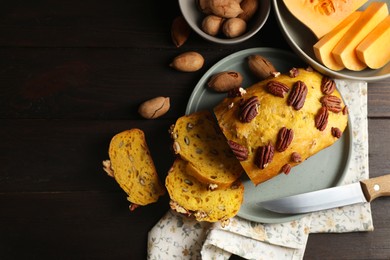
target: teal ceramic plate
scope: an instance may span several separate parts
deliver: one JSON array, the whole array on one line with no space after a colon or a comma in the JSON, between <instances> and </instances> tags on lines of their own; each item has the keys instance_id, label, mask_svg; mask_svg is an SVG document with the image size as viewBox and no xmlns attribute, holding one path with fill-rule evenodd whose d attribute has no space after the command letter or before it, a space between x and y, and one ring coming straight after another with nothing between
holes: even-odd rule
<instances>
[{"instance_id":1,"label":"teal ceramic plate","mask_svg":"<svg viewBox=\"0 0 390 260\"><path fill-rule=\"evenodd\" d=\"M292 169L288 175L281 174L270 180L256 186L244 175L243 180L245 187L244 201L238 214L238 216L248 220L264 223L279 223L293 220L301 218L304 215L289 215L274 213L267 210L256 204L258 202L291 195L336 186L340 184L344 177L347 167L351 152L352 137L351 132L351 124L340 139L334 144L318 153ZM234 70L242 73L244 78L243 87L248 87L257 81L251 74L247 65L246 57L252 54L258 54L263 56L271 61L278 71L283 72L287 72L293 67L304 67L308 66L294 54L286 51L270 48L253 48L234 53L228 56L217 63L206 72L195 87L187 105L186 114L205 109L212 111L212 108L226 96L226 94L216 93L207 88L207 82L212 75L218 72L228 70Z\"/></svg>"}]
</instances>

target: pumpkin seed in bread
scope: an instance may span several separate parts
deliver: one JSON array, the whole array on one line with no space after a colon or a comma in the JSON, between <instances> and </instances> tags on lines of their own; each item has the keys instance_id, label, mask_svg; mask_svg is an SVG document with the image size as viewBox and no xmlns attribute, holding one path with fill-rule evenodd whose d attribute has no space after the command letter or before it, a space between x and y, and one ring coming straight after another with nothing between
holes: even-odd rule
<instances>
[{"instance_id":1,"label":"pumpkin seed in bread","mask_svg":"<svg viewBox=\"0 0 390 260\"><path fill-rule=\"evenodd\" d=\"M224 222L237 214L242 204L244 193L244 185L238 180L233 183L228 187L223 189L219 188L214 190L210 189L208 185L198 181L195 177L187 173L187 163L184 159L177 158L169 171L165 183L166 187L171 199L170 207L181 213L194 216L199 221L217 222L218 221Z\"/></svg>"},{"instance_id":2,"label":"pumpkin seed in bread","mask_svg":"<svg viewBox=\"0 0 390 260\"><path fill-rule=\"evenodd\" d=\"M187 172L195 177L200 181L206 184L211 184L220 188L228 187L239 178L244 171L241 166L239 161L234 156L229 146L225 137L222 133L217 124L216 120L210 111L204 110L180 117L176 121L170 130L173 141L173 148L176 154L188 162L187 167Z\"/></svg>"},{"instance_id":3,"label":"pumpkin seed in bread","mask_svg":"<svg viewBox=\"0 0 390 260\"><path fill-rule=\"evenodd\" d=\"M104 168L108 174L115 178L120 187L125 191L128 196L127 200L132 203L131 210L137 205L143 206L157 201L159 197L166 193L163 185L160 181L146 141L144 132L136 128L117 133L111 140L109 147L109 160L103 162Z\"/></svg>"},{"instance_id":4,"label":"pumpkin seed in bread","mask_svg":"<svg viewBox=\"0 0 390 260\"><path fill-rule=\"evenodd\" d=\"M226 98L214 107L214 113L220 126L230 145L252 182L257 185L270 179L282 172L288 173L292 167L297 165L306 159L337 141L346 128L348 120L347 109L337 89L333 80L315 71L300 68L291 70L290 73L269 78L246 88L246 93Z\"/></svg>"}]
</instances>

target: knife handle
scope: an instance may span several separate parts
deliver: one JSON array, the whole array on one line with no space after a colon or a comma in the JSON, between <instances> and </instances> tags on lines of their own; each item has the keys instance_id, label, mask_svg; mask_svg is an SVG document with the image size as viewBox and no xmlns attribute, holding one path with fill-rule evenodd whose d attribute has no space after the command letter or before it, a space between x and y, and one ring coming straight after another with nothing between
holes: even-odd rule
<instances>
[{"instance_id":1,"label":"knife handle","mask_svg":"<svg viewBox=\"0 0 390 260\"><path fill-rule=\"evenodd\" d=\"M360 181L363 192L368 202L370 202L375 199L379 197L386 196L390 196L390 174L389 174L382 176Z\"/></svg>"}]
</instances>

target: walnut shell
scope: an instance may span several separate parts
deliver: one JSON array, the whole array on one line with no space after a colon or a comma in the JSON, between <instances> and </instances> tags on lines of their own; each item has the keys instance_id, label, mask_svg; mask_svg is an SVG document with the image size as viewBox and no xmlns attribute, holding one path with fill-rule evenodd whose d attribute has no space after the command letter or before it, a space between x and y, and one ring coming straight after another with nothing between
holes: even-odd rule
<instances>
[{"instance_id":1,"label":"walnut shell","mask_svg":"<svg viewBox=\"0 0 390 260\"><path fill-rule=\"evenodd\" d=\"M212 11L209 6L209 0L197 0L196 3L199 10L203 13L207 15L212 14Z\"/></svg>"},{"instance_id":2,"label":"walnut shell","mask_svg":"<svg viewBox=\"0 0 390 260\"><path fill-rule=\"evenodd\" d=\"M209 35L214 36L218 34L220 32L222 24L223 24L224 18L214 15L208 15L202 20L202 24L201 27L203 31Z\"/></svg>"},{"instance_id":3,"label":"walnut shell","mask_svg":"<svg viewBox=\"0 0 390 260\"><path fill-rule=\"evenodd\" d=\"M260 0L243 0L240 5L243 10L243 12L236 17L243 19L247 22L251 19L257 10L258 8L259 3L258 1Z\"/></svg>"},{"instance_id":4,"label":"walnut shell","mask_svg":"<svg viewBox=\"0 0 390 260\"><path fill-rule=\"evenodd\" d=\"M243 19L239 18L230 18L225 21L222 26L222 31L225 36L229 38L234 38L240 36L245 33L247 25L245 21Z\"/></svg>"},{"instance_id":5,"label":"walnut shell","mask_svg":"<svg viewBox=\"0 0 390 260\"><path fill-rule=\"evenodd\" d=\"M234 0L209 0L209 7L213 14L214 14L221 17L227 18L231 18L236 17L241 13L244 11L241 8L240 3Z\"/></svg>"}]
</instances>

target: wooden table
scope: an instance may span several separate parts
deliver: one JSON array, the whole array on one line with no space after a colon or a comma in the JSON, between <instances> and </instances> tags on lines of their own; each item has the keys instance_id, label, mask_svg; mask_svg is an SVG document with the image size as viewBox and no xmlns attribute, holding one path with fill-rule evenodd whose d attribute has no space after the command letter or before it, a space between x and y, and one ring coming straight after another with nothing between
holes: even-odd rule
<instances>
[{"instance_id":1,"label":"wooden table","mask_svg":"<svg viewBox=\"0 0 390 260\"><path fill-rule=\"evenodd\" d=\"M217 61L239 50L255 47L289 48L278 28L273 11L263 29L249 41L231 47L209 43L192 33L189 40L180 49L174 46L170 37L171 21L180 14L177 1L90 1L63 0L55 1L40 0L36 1L8 1L0 8L0 152L0 259L146 259L147 233L168 209L168 197L164 196L159 202L130 213L125 195L115 182L103 172L101 162L108 157L107 149L111 136L123 130L136 127L144 130L158 170L164 179L174 156L168 152L171 143L167 128L180 116L184 114L187 102L194 87L202 75ZM304 259L390 259L390 199L380 198L371 204L375 231L366 233L328 234L311 234ZM390 173L390 79L368 84L369 156L370 176L378 176ZM206 59L204 67L199 71L191 73L177 72L168 66L173 57L189 49L202 53ZM171 108L165 116L155 120L142 119L136 111L140 103L155 96L168 96L171 100Z\"/></svg>"}]
</instances>

